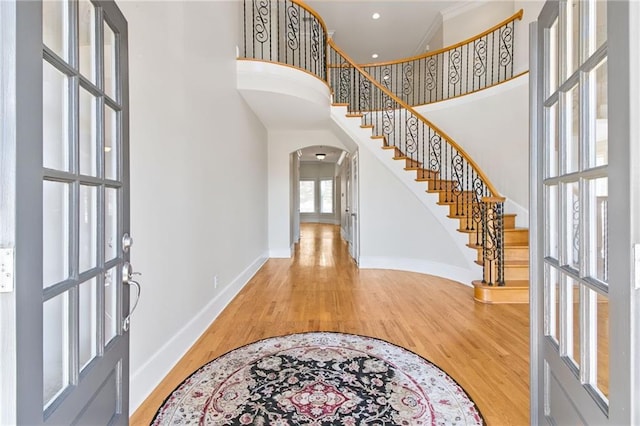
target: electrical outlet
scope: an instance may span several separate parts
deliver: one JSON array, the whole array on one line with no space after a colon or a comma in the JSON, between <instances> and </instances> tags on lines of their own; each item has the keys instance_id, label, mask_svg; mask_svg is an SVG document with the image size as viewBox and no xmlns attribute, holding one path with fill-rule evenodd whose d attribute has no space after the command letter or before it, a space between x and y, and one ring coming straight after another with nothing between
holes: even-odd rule
<instances>
[{"instance_id":1,"label":"electrical outlet","mask_svg":"<svg viewBox=\"0 0 640 426\"><path fill-rule=\"evenodd\" d=\"M213 277L214 289L217 289L218 287L218 276L216 275Z\"/></svg>"}]
</instances>

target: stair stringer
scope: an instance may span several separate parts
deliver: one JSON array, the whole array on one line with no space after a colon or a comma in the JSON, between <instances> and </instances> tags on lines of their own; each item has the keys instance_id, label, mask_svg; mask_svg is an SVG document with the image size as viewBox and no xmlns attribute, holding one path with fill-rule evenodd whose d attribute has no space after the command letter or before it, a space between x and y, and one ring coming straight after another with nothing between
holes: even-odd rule
<instances>
[{"instance_id":1,"label":"stair stringer","mask_svg":"<svg viewBox=\"0 0 640 426\"><path fill-rule=\"evenodd\" d=\"M438 262L423 262L419 264L408 259L397 259L360 256L360 267L376 269L396 269L424 273L443 277L458 281L470 287L472 282L482 276L482 267L475 263L476 252L467 248L468 236L457 231L458 221L448 218L449 207L437 204L439 197L437 193L428 193L424 182L416 182L414 173L408 173L404 168L405 162L393 160L394 150L383 150L381 144L382 139L372 139L372 128L361 128L362 120L358 117L347 117L347 107L332 105L330 114L331 120L335 125L330 128L338 138L342 138L346 136L355 142L359 148L364 149L372 154L419 200L438 222L450 237L459 252L459 259L462 259L463 267L450 265Z\"/></svg>"}]
</instances>

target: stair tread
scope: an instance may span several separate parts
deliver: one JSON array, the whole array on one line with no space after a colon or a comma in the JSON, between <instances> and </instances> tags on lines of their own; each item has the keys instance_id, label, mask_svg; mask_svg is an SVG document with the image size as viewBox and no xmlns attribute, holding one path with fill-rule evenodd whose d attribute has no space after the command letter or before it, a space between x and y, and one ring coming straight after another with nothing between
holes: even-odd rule
<instances>
[{"instance_id":1,"label":"stair tread","mask_svg":"<svg viewBox=\"0 0 640 426\"><path fill-rule=\"evenodd\" d=\"M505 243L504 246L505 249L510 248L519 248L517 249L524 248L529 248L529 244L528 243L520 242L508 242L510 243ZM466 246L475 249L480 249L483 247L479 244L473 244L467 243Z\"/></svg>"},{"instance_id":2,"label":"stair tread","mask_svg":"<svg viewBox=\"0 0 640 426\"><path fill-rule=\"evenodd\" d=\"M529 261L527 260L508 260L504 259L503 263L505 267L520 268L528 267L529 265ZM475 261L475 263L481 266L483 265L481 261Z\"/></svg>"},{"instance_id":3,"label":"stair tread","mask_svg":"<svg viewBox=\"0 0 640 426\"><path fill-rule=\"evenodd\" d=\"M514 228L506 228L505 227L504 232L520 232L527 231L530 229L520 227L516 227ZM457 231L463 233L474 233L477 231L474 229L470 230L457 228ZM514 215L516 214L513 214L505 213L504 216Z\"/></svg>"},{"instance_id":4,"label":"stair tread","mask_svg":"<svg viewBox=\"0 0 640 426\"><path fill-rule=\"evenodd\" d=\"M497 289L506 288L529 288L529 280L515 280L505 281L504 286L492 285L491 286L485 283L480 280L475 280L471 283L475 286L489 287Z\"/></svg>"}]
</instances>

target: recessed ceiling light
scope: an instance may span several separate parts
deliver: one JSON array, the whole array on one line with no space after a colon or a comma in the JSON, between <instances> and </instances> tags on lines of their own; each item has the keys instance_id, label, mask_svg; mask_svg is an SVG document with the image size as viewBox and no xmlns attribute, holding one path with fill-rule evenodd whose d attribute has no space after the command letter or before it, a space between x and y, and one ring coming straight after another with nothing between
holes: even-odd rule
<instances>
[{"instance_id":1,"label":"recessed ceiling light","mask_svg":"<svg viewBox=\"0 0 640 426\"><path fill-rule=\"evenodd\" d=\"M372 53L372 58L375 59L379 57L380 56L376 53L374 53L373 55Z\"/></svg>"},{"instance_id":2,"label":"recessed ceiling light","mask_svg":"<svg viewBox=\"0 0 640 426\"><path fill-rule=\"evenodd\" d=\"M380 13L376 13L378 12L374 13L373 12L372 19L376 20L380 18L381 17Z\"/></svg>"}]
</instances>

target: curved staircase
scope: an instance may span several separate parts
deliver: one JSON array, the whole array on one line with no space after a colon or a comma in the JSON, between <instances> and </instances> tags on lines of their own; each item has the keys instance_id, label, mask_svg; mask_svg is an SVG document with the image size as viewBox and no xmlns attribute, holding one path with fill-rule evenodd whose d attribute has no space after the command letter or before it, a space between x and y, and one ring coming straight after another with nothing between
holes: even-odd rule
<instances>
[{"instance_id":1,"label":"curved staircase","mask_svg":"<svg viewBox=\"0 0 640 426\"><path fill-rule=\"evenodd\" d=\"M426 192L437 194L437 204L449 209L446 216L458 222L456 231L467 235L467 248L477 251L475 261L483 270L481 279L473 282L475 300L486 303L529 303L529 229L516 227L515 215L504 212L504 199L464 150L446 134L404 101L398 87L394 88L383 79L375 78L362 67L356 64L327 37L324 22L314 11L298 0L285 0L282 17L277 18L277 27L288 28L285 39L304 35L295 31L299 15L304 14L310 28L308 61L315 67L305 70L328 84L332 92L334 107L346 107L346 119L360 121L359 128L371 130L370 140L379 143L381 149L392 150L394 160L404 162L404 171L415 174L415 181L424 182ZM273 13L267 2L248 1L260 19L253 23L253 31L276 28L269 20ZM498 26L465 43L473 47L493 30L502 38L503 27L513 31L514 20L522 17L521 13L504 25ZM259 57L255 57L255 46L253 50L255 59L282 62L282 47L272 48L269 40L269 56L274 49L278 57L265 58L265 48ZM324 67L318 66L323 48L326 54ZM458 44L451 49L462 49L464 44ZM300 63L287 64L304 69ZM245 35L245 60L247 56L247 43ZM284 46L285 63L288 54ZM423 58L410 58L414 62ZM428 62L430 58L426 55L423 59ZM247 22L245 17L245 34L247 30Z\"/></svg>"}]
</instances>

